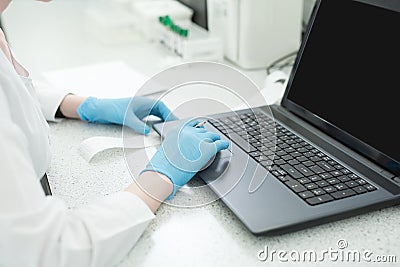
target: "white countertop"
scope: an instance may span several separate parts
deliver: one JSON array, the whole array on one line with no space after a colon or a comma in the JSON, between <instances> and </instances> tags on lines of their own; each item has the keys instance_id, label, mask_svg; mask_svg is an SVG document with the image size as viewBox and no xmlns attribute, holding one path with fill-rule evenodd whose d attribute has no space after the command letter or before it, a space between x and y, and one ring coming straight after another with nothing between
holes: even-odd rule
<instances>
[{"instance_id":1,"label":"white countertop","mask_svg":"<svg viewBox=\"0 0 400 267\"><path fill-rule=\"evenodd\" d=\"M257 257L258 252L266 246L271 250L301 251L314 249L318 252L330 248L337 249L337 240L342 239L348 241L349 249L358 250L370 249L375 255L397 255L397 264L400 260L399 226L400 216L400 207L393 207L292 233L270 237L252 235L220 200L208 205L196 208L180 208L164 205L158 210L156 219L152 222L134 248L118 266L248 266L265 265L269 262L260 262ZM143 43L108 46L102 45L83 33L80 25L83 18L83 8L87 1L80 0L60 0L48 5L27 0L14 2L3 18L8 37L18 58L30 69L33 77L40 78L42 72L51 70L116 60L122 60L143 73L149 75L156 73L166 67L163 63L167 54L158 45ZM65 120L60 123L51 123L52 164L48 174L54 195L64 199L70 207L82 205L98 197L118 191L132 181L121 149L115 149L103 152L95 156L91 163L87 163L79 154L77 149L81 141L87 138L100 135L114 137L121 137L121 127L112 125L101 125L89 124L79 121ZM265 79L265 70L244 72L260 87ZM311 263L303 262L295 266L309 266ZM176 197L177 202L180 198L179 192ZM320 262L320 266L328 264Z\"/></svg>"}]
</instances>

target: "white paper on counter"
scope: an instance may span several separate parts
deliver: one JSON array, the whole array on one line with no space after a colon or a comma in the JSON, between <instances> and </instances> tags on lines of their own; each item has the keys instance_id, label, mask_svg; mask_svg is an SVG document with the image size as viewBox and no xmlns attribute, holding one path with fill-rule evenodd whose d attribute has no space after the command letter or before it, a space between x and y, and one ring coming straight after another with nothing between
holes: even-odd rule
<instances>
[{"instance_id":1,"label":"white paper on counter","mask_svg":"<svg viewBox=\"0 0 400 267\"><path fill-rule=\"evenodd\" d=\"M148 79L148 77L134 70L122 61L113 61L100 64L88 65L68 69L56 70L43 73L43 75L49 83L58 88L83 96L93 96L101 98L114 98L133 97ZM156 93L156 91L147 91L145 95Z\"/></svg>"},{"instance_id":2,"label":"white paper on counter","mask_svg":"<svg viewBox=\"0 0 400 267\"><path fill-rule=\"evenodd\" d=\"M92 137L85 140L80 144L78 149L81 156L88 162L98 153L108 149L119 148L136 149L140 149L158 146L162 143L159 135L155 134L150 134L147 136L137 136L133 137L125 138L125 140L121 138L109 137L102 136Z\"/></svg>"}]
</instances>

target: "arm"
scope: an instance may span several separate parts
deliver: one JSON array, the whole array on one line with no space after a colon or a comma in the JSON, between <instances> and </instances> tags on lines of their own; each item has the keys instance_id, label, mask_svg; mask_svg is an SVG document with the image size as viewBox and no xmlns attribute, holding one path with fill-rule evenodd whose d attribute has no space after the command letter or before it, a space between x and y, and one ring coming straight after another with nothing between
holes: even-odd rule
<instances>
[{"instance_id":1,"label":"arm","mask_svg":"<svg viewBox=\"0 0 400 267\"><path fill-rule=\"evenodd\" d=\"M11 110L0 86L0 128L0 150L8 153L0 153L0 167L1 171L0 188L0 248L0 266L111 266L123 258L135 244L149 223L155 217L149 206L155 211L160 204L150 200L139 192L135 184L128 187L127 191L118 193L108 196L88 205L74 209L68 209L63 201L55 197L45 197L39 182L34 172L32 162L28 155L28 146L29 142L22 131L12 120L10 114ZM151 193L162 197L168 194L171 189L171 185L159 183L161 187ZM142 180L147 177L155 182L161 176L152 176L149 172L148 176L142 176L138 179L140 185ZM147 187L145 180L142 187Z\"/></svg>"},{"instance_id":2,"label":"arm","mask_svg":"<svg viewBox=\"0 0 400 267\"><path fill-rule=\"evenodd\" d=\"M143 97L124 98L116 99L100 99L93 97L84 97L71 94L64 90L58 90L51 87L47 84L38 81L34 81L34 86L44 115L47 121L57 121L56 114L58 109L64 117L74 119L79 119L95 123L113 124L126 125L139 133L146 134L150 133L150 128L141 120L150 115L155 115L164 121L175 120L177 119L163 102L156 100ZM125 114L129 115L125 120Z\"/></svg>"},{"instance_id":3,"label":"arm","mask_svg":"<svg viewBox=\"0 0 400 267\"><path fill-rule=\"evenodd\" d=\"M127 188L124 190L138 196L154 213L158 209L161 204L173 191L173 185L170 179L160 173L154 172L149 171L142 174L137 178L135 183L133 183Z\"/></svg>"},{"instance_id":4,"label":"arm","mask_svg":"<svg viewBox=\"0 0 400 267\"><path fill-rule=\"evenodd\" d=\"M77 96L77 95L70 94L65 96L61 103L59 107L61 112L66 118L75 119L80 119L80 118L77 112L78 108L86 99L86 97Z\"/></svg>"}]
</instances>

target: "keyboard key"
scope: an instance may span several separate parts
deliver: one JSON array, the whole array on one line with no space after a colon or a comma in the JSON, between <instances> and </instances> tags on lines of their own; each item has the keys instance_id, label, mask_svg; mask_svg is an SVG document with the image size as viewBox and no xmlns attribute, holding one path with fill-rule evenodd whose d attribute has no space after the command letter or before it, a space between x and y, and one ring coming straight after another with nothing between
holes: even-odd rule
<instances>
[{"instance_id":1,"label":"keyboard key","mask_svg":"<svg viewBox=\"0 0 400 267\"><path fill-rule=\"evenodd\" d=\"M293 157L289 155L283 155L285 156L281 156L281 158L287 161L293 159Z\"/></svg>"},{"instance_id":2,"label":"keyboard key","mask_svg":"<svg viewBox=\"0 0 400 267\"><path fill-rule=\"evenodd\" d=\"M338 164L333 166L338 170L345 168L341 165Z\"/></svg>"},{"instance_id":3,"label":"keyboard key","mask_svg":"<svg viewBox=\"0 0 400 267\"><path fill-rule=\"evenodd\" d=\"M274 170L270 172L276 177L281 175L280 174L278 171Z\"/></svg>"},{"instance_id":4,"label":"keyboard key","mask_svg":"<svg viewBox=\"0 0 400 267\"><path fill-rule=\"evenodd\" d=\"M306 199L314 196L315 195L311 192L309 191L305 191L303 192L302 192L298 194L301 198Z\"/></svg>"},{"instance_id":5,"label":"keyboard key","mask_svg":"<svg viewBox=\"0 0 400 267\"><path fill-rule=\"evenodd\" d=\"M296 179L304 177L304 175L288 164L284 164L286 165L282 165L281 168L283 169L290 175L294 178Z\"/></svg>"},{"instance_id":6,"label":"keyboard key","mask_svg":"<svg viewBox=\"0 0 400 267\"><path fill-rule=\"evenodd\" d=\"M334 187L338 190L344 190L348 188L345 184L341 183L339 184L334 185Z\"/></svg>"},{"instance_id":7,"label":"keyboard key","mask_svg":"<svg viewBox=\"0 0 400 267\"><path fill-rule=\"evenodd\" d=\"M322 195L326 193L325 192L323 189L316 189L312 191L316 196Z\"/></svg>"},{"instance_id":8,"label":"keyboard key","mask_svg":"<svg viewBox=\"0 0 400 267\"><path fill-rule=\"evenodd\" d=\"M305 187L309 190L313 190L318 188L318 186L314 183L308 183L310 184L306 184Z\"/></svg>"},{"instance_id":9,"label":"keyboard key","mask_svg":"<svg viewBox=\"0 0 400 267\"><path fill-rule=\"evenodd\" d=\"M356 182L360 185L364 185L368 183L364 180L362 179L357 179Z\"/></svg>"},{"instance_id":10,"label":"keyboard key","mask_svg":"<svg viewBox=\"0 0 400 267\"><path fill-rule=\"evenodd\" d=\"M283 149L287 148L290 146L288 145L284 143L284 144L279 145L280 148Z\"/></svg>"},{"instance_id":11,"label":"keyboard key","mask_svg":"<svg viewBox=\"0 0 400 267\"><path fill-rule=\"evenodd\" d=\"M286 182L290 180L291 178L289 176L285 175L286 176L277 176L278 179L282 182Z\"/></svg>"},{"instance_id":12,"label":"keyboard key","mask_svg":"<svg viewBox=\"0 0 400 267\"><path fill-rule=\"evenodd\" d=\"M328 193L336 192L338 190L336 188L332 186L330 186L322 188Z\"/></svg>"},{"instance_id":13,"label":"keyboard key","mask_svg":"<svg viewBox=\"0 0 400 267\"><path fill-rule=\"evenodd\" d=\"M339 170L344 174L349 174L352 172L349 170L344 168L344 169Z\"/></svg>"},{"instance_id":14,"label":"keyboard key","mask_svg":"<svg viewBox=\"0 0 400 267\"><path fill-rule=\"evenodd\" d=\"M349 188L350 186L350 188L358 186L359 184L354 181L350 181L345 183Z\"/></svg>"},{"instance_id":15,"label":"keyboard key","mask_svg":"<svg viewBox=\"0 0 400 267\"><path fill-rule=\"evenodd\" d=\"M267 161L270 160L267 156L263 155L259 155L261 156L255 157L255 160L259 162L263 161Z\"/></svg>"},{"instance_id":16,"label":"keyboard key","mask_svg":"<svg viewBox=\"0 0 400 267\"><path fill-rule=\"evenodd\" d=\"M310 157L310 160L314 162L318 162L322 160L321 158L317 156L312 156L314 157Z\"/></svg>"},{"instance_id":17,"label":"keyboard key","mask_svg":"<svg viewBox=\"0 0 400 267\"><path fill-rule=\"evenodd\" d=\"M298 179L298 183L299 182L302 184L306 184L312 182L307 178L302 178Z\"/></svg>"},{"instance_id":18,"label":"keyboard key","mask_svg":"<svg viewBox=\"0 0 400 267\"><path fill-rule=\"evenodd\" d=\"M306 156L308 158L315 156L315 154L311 152L307 152L302 155Z\"/></svg>"},{"instance_id":19,"label":"keyboard key","mask_svg":"<svg viewBox=\"0 0 400 267\"><path fill-rule=\"evenodd\" d=\"M274 155L274 152L271 150L266 150L262 151L262 154L266 156L273 155ZM279 156L278 154L277 156Z\"/></svg>"},{"instance_id":20,"label":"keyboard key","mask_svg":"<svg viewBox=\"0 0 400 267\"><path fill-rule=\"evenodd\" d=\"M306 188L298 182L294 180L290 180L284 183L292 190L297 193L304 191L306 191Z\"/></svg>"},{"instance_id":21,"label":"keyboard key","mask_svg":"<svg viewBox=\"0 0 400 267\"><path fill-rule=\"evenodd\" d=\"M243 138L248 138L248 134L247 131L243 130L242 131L236 132L236 134ZM220 129L221 131L223 130L221 129Z\"/></svg>"},{"instance_id":22,"label":"keyboard key","mask_svg":"<svg viewBox=\"0 0 400 267\"><path fill-rule=\"evenodd\" d=\"M298 152L304 154L302 153L306 153L308 150L304 147L297 149Z\"/></svg>"},{"instance_id":23,"label":"keyboard key","mask_svg":"<svg viewBox=\"0 0 400 267\"><path fill-rule=\"evenodd\" d=\"M337 179L335 178L331 178L327 180L328 183L332 185L340 183L341 182Z\"/></svg>"},{"instance_id":24,"label":"keyboard key","mask_svg":"<svg viewBox=\"0 0 400 267\"><path fill-rule=\"evenodd\" d=\"M323 187L327 186L330 184L326 181L321 180L321 181L316 182L317 185L322 188Z\"/></svg>"},{"instance_id":25,"label":"keyboard key","mask_svg":"<svg viewBox=\"0 0 400 267\"><path fill-rule=\"evenodd\" d=\"M262 155L262 153L258 151L253 151L255 152L251 152L250 155L252 157L258 157Z\"/></svg>"},{"instance_id":26,"label":"keyboard key","mask_svg":"<svg viewBox=\"0 0 400 267\"><path fill-rule=\"evenodd\" d=\"M333 171L335 170L331 165L326 162L322 161L318 162L317 165L319 165L319 166L327 171Z\"/></svg>"},{"instance_id":27,"label":"keyboard key","mask_svg":"<svg viewBox=\"0 0 400 267\"><path fill-rule=\"evenodd\" d=\"M352 189L346 189L346 190L334 192L335 193L331 193L331 197L332 196L336 199L340 199L352 196L356 194Z\"/></svg>"},{"instance_id":28,"label":"keyboard key","mask_svg":"<svg viewBox=\"0 0 400 267\"><path fill-rule=\"evenodd\" d=\"M363 186L357 186L359 187L354 187L353 190L358 194L362 194L366 192L367 192L367 188L366 190Z\"/></svg>"},{"instance_id":29,"label":"keyboard key","mask_svg":"<svg viewBox=\"0 0 400 267\"><path fill-rule=\"evenodd\" d=\"M230 121L235 122L241 121L239 120L241 119L237 116L229 116L231 117L227 117Z\"/></svg>"},{"instance_id":30,"label":"keyboard key","mask_svg":"<svg viewBox=\"0 0 400 267\"><path fill-rule=\"evenodd\" d=\"M306 199L307 202L311 205L316 205L331 201L334 199L330 196L331 195L326 194L324 195L323 195L311 198Z\"/></svg>"},{"instance_id":31,"label":"keyboard key","mask_svg":"<svg viewBox=\"0 0 400 267\"><path fill-rule=\"evenodd\" d=\"M327 162L329 163L329 164L333 166L337 165L337 162L333 160L331 160Z\"/></svg>"},{"instance_id":32,"label":"keyboard key","mask_svg":"<svg viewBox=\"0 0 400 267\"><path fill-rule=\"evenodd\" d=\"M307 176L313 175L313 172L305 166L302 164L297 165L293 166L304 175Z\"/></svg>"},{"instance_id":33,"label":"keyboard key","mask_svg":"<svg viewBox=\"0 0 400 267\"><path fill-rule=\"evenodd\" d=\"M360 178L355 174L349 174L348 176L349 178L354 180Z\"/></svg>"},{"instance_id":34,"label":"keyboard key","mask_svg":"<svg viewBox=\"0 0 400 267\"><path fill-rule=\"evenodd\" d=\"M271 149L271 147L270 147L264 143L263 144L262 146L257 148L259 152L260 151L262 152L266 151L270 151ZM276 152L280 151L282 150L278 150L277 148Z\"/></svg>"},{"instance_id":35,"label":"keyboard key","mask_svg":"<svg viewBox=\"0 0 400 267\"><path fill-rule=\"evenodd\" d=\"M334 171L330 172L330 174L336 177L339 176L341 176L343 174L339 171Z\"/></svg>"},{"instance_id":36,"label":"keyboard key","mask_svg":"<svg viewBox=\"0 0 400 267\"><path fill-rule=\"evenodd\" d=\"M301 155L300 153L296 151L297 152L294 152L290 153L291 156L295 158L298 157L302 156Z\"/></svg>"},{"instance_id":37,"label":"keyboard key","mask_svg":"<svg viewBox=\"0 0 400 267\"><path fill-rule=\"evenodd\" d=\"M373 191L377 190L377 188L370 184L364 185L364 187L369 191Z\"/></svg>"},{"instance_id":38,"label":"keyboard key","mask_svg":"<svg viewBox=\"0 0 400 267\"><path fill-rule=\"evenodd\" d=\"M297 143L295 144L293 144L292 147L296 149L297 149L297 151L300 153L304 153L298 150L300 147L301 149L302 145Z\"/></svg>"},{"instance_id":39,"label":"keyboard key","mask_svg":"<svg viewBox=\"0 0 400 267\"><path fill-rule=\"evenodd\" d=\"M273 165L272 170L276 171L281 175L287 175L287 173L283 170L276 166L274 166Z\"/></svg>"},{"instance_id":40,"label":"keyboard key","mask_svg":"<svg viewBox=\"0 0 400 267\"><path fill-rule=\"evenodd\" d=\"M301 162L307 161L308 159L306 157L302 156L298 157L296 159Z\"/></svg>"},{"instance_id":41,"label":"keyboard key","mask_svg":"<svg viewBox=\"0 0 400 267\"><path fill-rule=\"evenodd\" d=\"M263 143L259 141L255 142L248 141L252 144L250 145L252 145L257 148L258 148L263 146Z\"/></svg>"},{"instance_id":42,"label":"keyboard key","mask_svg":"<svg viewBox=\"0 0 400 267\"><path fill-rule=\"evenodd\" d=\"M324 173L320 174L320 177L324 179L327 179L332 177L332 175L328 173Z\"/></svg>"},{"instance_id":43,"label":"keyboard key","mask_svg":"<svg viewBox=\"0 0 400 267\"><path fill-rule=\"evenodd\" d=\"M291 148L293 147L289 147L285 149L285 152L289 154L295 152L295 149Z\"/></svg>"},{"instance_id":44,"label":"keyboard key","mask_svg":"<svg viewBox=\"0 0 400 267\"><path fill-rule=\"evenodd\" d=\"M321 180L321 177L320 177L316 175L312 175L314 176L310 176L309 179L314 182Z\"/></svg>"},{"instance_id":45,"label":"keyboard key","mask_svg":"<svg viewBox=\"0 0 400 267\"><path fill-rule=\"evenodd\" d=\"M338 176L340 177L336 178L342 182L346 182L351 180L349 177L345 176Z\"/></svg>"},{"instance_id":46,"label":"keyboard key","mask_svg":"<svg viewBox=\"0 0 400 267\"><path fill-rule=\"evenodd\" d=\"M263 161L259 162L262 166L268 169L272 168L273 164L273 161L269 160L265 160L267 161Z\"/></svg>"},{"instance_id":47,"label":"keyboard key","mask_svg":"<svg viewBox=\"0 0 400 267\"><path fill-rule=\"evenodd\" d=\"M228 118L220 118L222 119L218 120L224 124L228 125L232 123L232 121Z\"/></svg>"},{"instance_id":48,"label":"keyboard key","mask_svg":"<svg viewBox=\"0 0 400 267\"><path fill-rule=\"evenodd\" d=\"M282 165L286 163L284 160L280 159L273 162L278 165Z\"/></svg>"},{"instance_id":49,"label":"keyboard key","mask_svg":"<svg viewBox=\"0 0 400 267\"><path fill-rule=\"evenodd\" d=\"M315 164L311 161L307 161L303 162L303 166L304 165L307 167L313 166Z\"/></svg>"},{"instance_id":50,"label":"keyboard key","mask_svg":"<svg viewBox=\"0 0 400 267\"><path fill-rule=\"evenodd\" d=\"M294 159L291 160L287 162L291 165L296 165L301 163L297 160L295 159Z\"/></svg>"},{"instance_id":51,"label":"keyboard key","mask_svg":"<svg viewBox=\"0 0 400 267\"><path fill-rule=\"evenodd\" d=\"M282 158L288 154L284 151L279 151L275 153L277 154L276 155L283 157ZM290 158L292 158L291 155Z\"/></svg>"},{"instance_id":52,"label":"keyboard key","mask_svg":"<svg viewBox=\"0 0 400 267\"><path fill-rule=\"evenodd\" d=\"M248 132L251 136L256 136L262 134L260 132L255 130L252 130Z\"/></svg>"},{"instance_id":53,"label":"keyboard key","mask_svg":"<svg viewBox=\"0 0 400 267\"><path fill-rule=\"evenodd\" d=\"M322 168L316 165L313 166L309 168L315 173L318 174L325 172Z\"/></svg>"}]
</instances>

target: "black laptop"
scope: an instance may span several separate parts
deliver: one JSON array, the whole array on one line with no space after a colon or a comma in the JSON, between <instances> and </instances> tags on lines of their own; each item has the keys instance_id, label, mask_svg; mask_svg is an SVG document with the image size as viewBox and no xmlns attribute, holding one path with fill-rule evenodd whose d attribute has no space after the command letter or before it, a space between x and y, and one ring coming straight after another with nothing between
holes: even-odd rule
<instances>
[{"instance_id":1,"label":"black laptop","mask_svg":"<svg viewBox=\"0 0 400 267\"><path fill-rule=\"evenodd\" d=\"M207 129L220 133L222 137L231 141L229 157L219 155L210 167L198 174L246 226L251 232L273 234L292 231L324 223L400 203L400 141L399 108L400 73L398 65L400 61L400 1L368 0L318 0L316 4L289 80L281 105L266 106L253 109L214 115L207 125ZM155 128L163 137L174 123L155 124ZM257 181L254 191L249 187Z\"/></svg>"}]
</instances>

